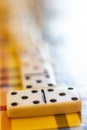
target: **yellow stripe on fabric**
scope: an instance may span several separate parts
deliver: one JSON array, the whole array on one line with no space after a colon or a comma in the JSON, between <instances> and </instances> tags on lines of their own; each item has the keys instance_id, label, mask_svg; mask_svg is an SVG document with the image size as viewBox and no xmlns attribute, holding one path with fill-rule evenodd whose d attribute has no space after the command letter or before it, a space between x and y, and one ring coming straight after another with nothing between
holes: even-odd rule
<instances>
[{"instance_id":1,"label":"yellow stripe on fabric","mask_svg":"<svg viewBox=\"0 0 87 130\"><path fill-rule=\"evenodd\" d=\"M8 68L8 72L7 70L8 76L12 77L10 76L20 75L20 71L18 67L12 67Z\"/></svg>"},{"instance_id":2,"label":"yellow stripe on fabric","mask_svg":"<svg viewBox=\"0 0 87 130\"><path fill-rule=\"evenodd\" d=\"M7 68L14 68L19 67L19 63L14 60L16 59L12 60L14 59L10 60L12 59L9 60L8 58L7 64Z\"/></svg>"},{"instance_id":3,"label":"yellow stripe on fabric","mask_svg":"<svg viewBox=\"0 0 87 130\"><path fill-rule=\"evenodd\" d=\"M2 90L1 92L1 87L0 89L0 107L2 105L1 100L1 96L2 98L1 94Z\"/></svg>"},{"instance_id":4,"label":"yellow stripe on fabric","mask_svg":"<svg viewBox=\"0 0 87 130\"><path fill-rule=\"evenodd\" d=\"M19 79L9 79L8 82L8 84L21 84L21 80Z\"/></svg>"},{"instance_id":5,"label":"yellow stripe on fabric","mask_svg":"<svg viewBox=\"0 0 87 130\"><path fill-rule=\"evenodd\" d=\"M6 106L6 94L5 90L2 89L4 88L0 88L0 106Z\"/></svg>"},{"instance_id":6,"label":"yellow stripe on fabric","mask_svg":"<svg viewBox=\"0 0 87 130\"><path fill-rule=\"evenodd\" d=\"M11 86L9 87L9 91L13 91L22 90L22 86L20 85L18 86L13 86L15 87Z\"/></svg>"},{"instance_id":7,"label":"yellow stripe on fabric","mask_svg":"<svg viewBox=\"0 0 87 130\"><path fill-rule=\"evenodd\" d=\"M11 127L11 121L7 116L7 112L5 111L1 111L1 130L12 130Z\"/></svg>"},{"instance_id":8,"label":"yellow stripe on fabric","mask_svg":"<svg viewBox=\"0 0 87 130\"><path fill-rule=\"evenodd\" d=\"M69 127L78 126L81 124L81 120L79 114L80 113L76 113L72 114L66 114L67 121L69 125Z\"/></svg>"},{"instance_id":9,"label":"yellow stripe on fabric","mask_svg":"<svg viewBox=\"0 0 87 130\"><path fill-rule=\"evenodd\" d=\"M9 57L11 58L6 58L8 59L4 61L7 62L7 68L9 68L12 67L10 68L19 67L19 63L17 59L13 57Z\"/></svg>"},{"instance_id":10,"label":"yellow stripe on fabric","mask_svg":"<svg viewBox=\"0 0 87 130\"><path fill-rule=\"evenodd\" d=\"M8 58L7 63L8 61L8 66L9 68L12 67L10 68L15 67L19 67L19 63L17 59L15 59L12 57L13 58Z\"/></svg>"},{"instance_id":11,"label":"yellow stripe on fabric","mask_svg":"<svg viewBox=\"0 0 87 130\"><path fill-rule=\"evenodd\" d=\"M12 130L46 130L44 129L48 130L47 129L51 130L52 129L56 129L57 127L56 120L55 122L55 117L53 116L42 116L44 117L39 117L27 118L13 119L12 120Z\"/></svg>"},{"instance_id":12,"label":"yellow stripe on fabric","mask_svg":"<svg viewBox=\"0 0 87 130\"><path fill-rule=\"evenodd\" d=\"M60 130L57 128L53 128L51 129L50 127L49 129L45 129L46 130ZM40 130L44 130L44 129L40 129Z\"/></svg>"},{"instance_id":13,"label":"yellow stripe on fabric","mask_svg":"<svg viewBox=\"0 0 87 130\"><path fill-rule=\"evenodd\" d=\"M49 130L54 129L54 130L58 128L69 127L76 126L80 125L80 121L79 117L77 113L73 114L59 115L56 115L56 119L55 116L48 116L40 117L26 118L16 119L12 119L12 130L20 130L18 129L25 130L23 129L28 130L30 130L28 129L33 130L46 130L44 129Z\"/></svg>"},{"instance_id":14,"label":"yellow stripe on fabric","mask_svg":"<svg viewBox=\"0 0 87 130\"><path fill-rule=\"evenodd\" d=\"M0 69L2 69L2 65L1 56L0 59Z\"/></svg>"},{"instance_id":15,"label":"yellow stripe on fabric","mask_svg":"<svg viewBox=\"0 0 87 130\"><path fill-rule=\"evenodd\" d=\"M8 119L6 110L2 110L4 111L0 111L0 130L11 130L11 123L10 119ZM6 104L6 92L1 89L3 88L0 88L0 106L5 106Z\"/></svg>"},{"instance_id":16,"label":"yellow stripe on fabric","mask_svg":"<svg viewBox=\"0 0 87 130\"><path fill-rule=\"evenodd\" d=\"M68 124L68 122L65 114L59 114L61 115L56 115L55 118L57 124L57 128L66 127L70 126Z\"/></svg>"}]
</instances>

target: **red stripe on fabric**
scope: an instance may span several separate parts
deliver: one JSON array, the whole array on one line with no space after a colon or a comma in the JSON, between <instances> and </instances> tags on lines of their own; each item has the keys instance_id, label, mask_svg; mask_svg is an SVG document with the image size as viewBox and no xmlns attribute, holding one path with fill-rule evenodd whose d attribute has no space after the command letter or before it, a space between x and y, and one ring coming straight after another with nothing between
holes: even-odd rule
<instances>
[{"instance_id":1,"label":"red stripe on fabric","mask_svg":"<svg viewBox=\"0 0 87 130\"><path fill-rule=\"evenodd\" d=\"M0 106L0 111L6 111L7 109L7 107L5 106Z\"/></svg>"}]
</instances>

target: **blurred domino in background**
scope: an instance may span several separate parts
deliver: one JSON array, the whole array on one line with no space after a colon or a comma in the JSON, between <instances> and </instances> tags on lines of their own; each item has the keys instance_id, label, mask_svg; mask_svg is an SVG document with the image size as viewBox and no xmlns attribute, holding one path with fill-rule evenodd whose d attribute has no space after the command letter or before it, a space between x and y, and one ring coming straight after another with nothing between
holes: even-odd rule
<instances>
[{"instance_id":1,"label":"blurred domino in background","mask_svg":"<svg viewBox=\"0 0 87 130\"><path fill-rule=\"evenodd\" d=\"M35 74L37 75L31 75L28 74L24 75L24 76L22 80L23 82L23 89L32 89L30 88L35 89L33 88L37 89L38 88L39 89L49 87L49 88L52 87L56 86L56 83L52 77L48 74L37 74L39 75Z\"/></svg>"}]
</instances>

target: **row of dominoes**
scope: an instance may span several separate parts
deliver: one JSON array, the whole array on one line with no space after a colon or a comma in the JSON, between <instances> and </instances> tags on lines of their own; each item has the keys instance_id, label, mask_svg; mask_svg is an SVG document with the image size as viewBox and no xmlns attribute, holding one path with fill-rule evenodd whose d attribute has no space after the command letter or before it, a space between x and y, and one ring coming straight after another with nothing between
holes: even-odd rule
<instances>
[{"instance_id":1,"label":"row of dominoes","mask_svg":"<svg viewBox=\"0 0 87 130\"><path fill-rule=\"evenodd\" d=\"M20 56L22 68L21 66L21 72L23 84L23 89L38 88L52 87L56 85L55 78L53 78L53 74L50 74L48 69L49 67L51 72L52 70L52 69L50 65L50 63L44 61L42 57L41 56L39 49L36 47L37 48L33 47L30 47L30 48L27 53L26 55L26 53Z\"/></svg>"},{"instance_id":2,"label":"row of dominoes","mask_svg":"<svg viewBox=\"0 0 87 130\"><path fill-rule=\"evenodd\" d=\"M55 87L56 85L55 81L51 74L49 72L50 65L47 65L47 64L42 58L38 50L34 48L30 48L30 52L29 49L27 54L24 53L24 54L20 56L21 62L21 73L23 84L23 90L17 91L12 91L8 93L7 100L7 109L8 117L15 118L26 117L39 116L50 115L59 114L70 113L79 112L81 109L81 102L78 94L75 89L76 88L70 87ZM44 66L45 63L45 68Z\"/></svg>"}]
</instances>

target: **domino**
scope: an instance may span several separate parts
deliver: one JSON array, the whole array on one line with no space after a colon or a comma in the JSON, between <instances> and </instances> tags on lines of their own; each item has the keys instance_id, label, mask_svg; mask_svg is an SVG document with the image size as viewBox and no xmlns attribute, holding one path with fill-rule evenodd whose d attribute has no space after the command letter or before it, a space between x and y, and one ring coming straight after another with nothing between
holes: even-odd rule
<instances>
[{"instance_id":1,"label":"domino","mask_svg":"<svg viewBox=\"0 0 87 130\"><path fill-rule=\"evenodd\" d=\"M39 50L39 47L31 44L31 46L26 47L28 46L24 47L27 48L22 51L23 52L18 53L19 57L21 63L25 62L29 62L28 63L32 61L37 61L35 60L41 61L42 59L42 57Z\"/></svg>"},{"instance_id":2,"label":"domino","mask_svg":"<svg viewBox=\"0 0 87 130\"><path fill-rule=\"evenodd\" d=\"M37 61L39 60L31 61L33 60L26 62L25 61L22 65L21 70L22 74L27 74L25 73L32 74L36 74L43 73L47 72L46 65L43 61Z\"/></svg>"},{"instance_id":3,"label":"domino","mask_svg":"<svg viewBox=\"0 0 87 130\"><path fill-rule=\"evenodd\" d=\"M52 87L56 86L56 81L48 74L37 74L39 75L35 74L37 75L32 75L26 74L25 76L24 74L22 78L24 79L22 79L23 83L22 87L23 85L23 89L39 89L48 87Z\"/></svg>"},{"instance_id":4,"label":"domino","mask_svg":"<svg viewBox=\"0 0 87 130\"><path fill-rule=\"evenodd\" d=\"M36 59L41 60L42 58L40 54L41 53L35 52L37 51L32 51L32 54L29 50L29 52L24 52L26 53L22 54L19 55L20 59L21 62L28 61L33 59L36 60Z\"/></svg>"},{"instance_id":5,"label":"domino","mask_svg":"<svg viewBox=\"0 0 87 130\"><path fill-rule=\"evenodd\" d=\"M27 90L13 91L9 92L7 96L7 113L8 117L13 118L29 117L40 116L52 115L59 114L73 113L78 112L81 110L81 101L77 92L74 87L54 87L54 88L36 89Z\"/></svg>"}]
</instances>

